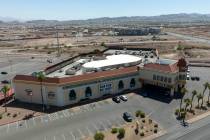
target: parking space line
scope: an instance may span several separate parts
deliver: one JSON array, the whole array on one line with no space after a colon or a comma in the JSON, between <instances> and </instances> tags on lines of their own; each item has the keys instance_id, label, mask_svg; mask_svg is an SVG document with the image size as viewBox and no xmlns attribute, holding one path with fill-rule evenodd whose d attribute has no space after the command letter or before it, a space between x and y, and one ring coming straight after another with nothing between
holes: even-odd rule
<instances>
[{"instance_id":1,"label":"parking space line","mask_svg":"<svg viewBox=\"0 0 210 140\"><path fill-rule=\"evenodd\" d=\"M42 124L44 121L43 116L40 116Z\"/></svg>"},{"instance_id":2,"label":"parking space line","mask_svg":"<svg viewBox=\"0 0 210 140\"><path fill-rule=\"evenodd\" d=\"M93 134L90 130L88 126L86 128L89 134L89 135L93 135Z\"/></svg>"},{"instance_id":3,"label":"parking space line","mask_svg":"<svg viewBox=\"0 0 210 140\"><path fill-rule=\"evenodd\" d=\"M80 134L82 139L85 137L84 135L79 128L77 129Z\"/></svg>"},{"instance_id":4,"label":"parking space line","mask_svg":"<svg viewBox=\"0 0 210 140\"><path fill-rule=\"evenodd\" d=\"M24 121L25 123L26 128L28 128L27 121L26 120Z\"/></svg>"},{"instance_id":5,"label":"parking space line","mask_svg":"<svg viewBox=\"0 0 210 140\"><path fill-rule=\"evenodd\" d=\"M111 124L110 120L106 119L108 120L105 120L108 124L109 125L112 127L112 122Z\"/></svg>"},{"instance_id":6,"label":"parking space line","mask_svg":"<svg viewBox=\"0 0 210 140\"><path fill-rule=\"evenodd\" d=\"M63 110L65 111L62 111L65 117L69 117L70 115L70 114L67 110Z\"/></svg>"},{"instance_id":7,"label":"parking space line","mask_svg":"<svg viewBox=\"0 0 210 140\"><path fill-rule=\"evenodd\" d=\"M36 123L34 117L31 119L33 120L33 124L36 125Z\"/></svg>"},{"instance_id":8,"label":"parking space line","mask_svg":"<svg viewBox=\"0 0 210 140\"><path fill-rule=\"evenodd\" d=\"M54 135L53 139L56 140L56 137Z\"/></svg>"},{"instance_id":9,"label":"parking space line","mask_svg":"<svg viewBox=\"0 0 210 140\"><path fill-rule=\"evenodd\" d=\"M96 131L100 129L93 123L92 125L95 129Z\"/></svg>"},{"instance_id":10,"label":"parking space line","mask_svg":"<svg viewBox=\"0 0 210 140\"><path fill-rule=\"evenodd\" d=\"M107 129L102 121L99 122L99 123L103 128L106 132Z\"/></svg>"},{"instance_id":11,"label":"parking space line","mask_svg":"<svg viewBox=\"0 0 210 140\"><path fill-rule=\"evenodd\" d=\"M60 135L62 136L63 140L66 140L66 138L64 134Z\"/></svg>"},{"instance_id":12,"label":"parking space line","mask_svg":"<svg viewBox=\"0 0 210 140\"><path fill-rule=\"evenodd\" d=\"M18 130L19 125L18 120L16 123L16 127Z\"/></svg>"},{"instance_id":13,"label":"parking space line","mask_svg":"<svg viewBox=\"0 0 210 140\"><path fill-rule=\"evenodd\" d=\"M9 128L10 124L9 125L8 123L6 132L8 133L9 132Z\"/></svg>"},{"instance_id":14,"label":"parking space line","mask_svg":"<svg viewBox=\"0 0 210 140\"><path fill-rule=\"evenodd\" d=\"M69 132L73 139L74 140L76 140L75 135L74 137L73 132Z\"/></svg>"}]
</instances>

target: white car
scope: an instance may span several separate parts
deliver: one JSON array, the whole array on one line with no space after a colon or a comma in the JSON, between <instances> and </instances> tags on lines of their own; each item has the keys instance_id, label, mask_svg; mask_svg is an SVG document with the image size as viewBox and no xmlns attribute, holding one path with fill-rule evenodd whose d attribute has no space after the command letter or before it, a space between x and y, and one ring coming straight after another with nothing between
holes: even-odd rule
<instances>
[{"instance_id":1,"label":"white car","mask_svg":"<svg viewBox=\"0 0 210 140\"><path fill-rule=\"evenodd\" d=\"M121 95L120 98L122 101L127 101L128 100L127 96L123 95Z\"/></svg>"}]
</instances>

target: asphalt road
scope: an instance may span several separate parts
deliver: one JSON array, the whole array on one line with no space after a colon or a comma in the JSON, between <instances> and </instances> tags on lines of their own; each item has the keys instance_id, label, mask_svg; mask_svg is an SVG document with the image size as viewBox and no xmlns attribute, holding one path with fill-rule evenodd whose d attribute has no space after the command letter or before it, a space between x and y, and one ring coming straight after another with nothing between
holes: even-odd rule
<instances>
[{"instance_id":1,"label":"asphalt road","mask_svg":"<svg viewBox=\"0 0 210 140\"><path fill-rule=\"evenodd\" d=\"M184 127L180 125L178 125L174 126L169 129L167 134L156 139L157 140L209 140L210 138L210 132L209 134L210 128L210 117L207 117L207 118L200 120L194 123L189 125L189 126Z\"/></svg>"},{"instance_id":2,"label":"asphalt road","mask_svg":"<svg viewBox=\"0 0 210 140\"><path fill-rule=\"evenodd\" d=\"M167 34L173 36L177 37L181 39L183 39L187 41L198 43L202 43L210 45L208 44L210 44L210 40L205 38L201 38L188 35L184 35L176 33L168 32L167 33Z\"/></svg>"}]
</instances>

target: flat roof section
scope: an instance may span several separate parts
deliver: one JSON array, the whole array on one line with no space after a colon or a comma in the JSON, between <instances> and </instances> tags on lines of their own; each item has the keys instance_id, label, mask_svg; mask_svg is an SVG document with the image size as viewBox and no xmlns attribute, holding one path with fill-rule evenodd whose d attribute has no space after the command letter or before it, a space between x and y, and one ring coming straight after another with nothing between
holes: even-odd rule
<instances>
[{"instance_id":1,"label":"flat roof section","mask_svg":"<svg viewBox=\"0 0 210 140\"><path fill-rule=\"evenodd\" d=\"M121 54L119 55L115 55L107 56L105 60L101 60L89 62L84 64L83 67L87 69L104 69L102 68L107 67L111 68L118 65L124 65L128 64L128 65L132 63L141 63L141 60L143 60L139 57L134 56L130 55Z\"/></svg>"}]
</instances>

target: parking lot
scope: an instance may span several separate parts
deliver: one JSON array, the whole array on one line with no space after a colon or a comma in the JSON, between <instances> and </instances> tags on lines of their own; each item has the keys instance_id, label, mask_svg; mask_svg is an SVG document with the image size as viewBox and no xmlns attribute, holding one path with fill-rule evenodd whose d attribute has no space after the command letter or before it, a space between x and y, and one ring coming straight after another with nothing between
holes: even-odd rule
<instances>
[{"instance_id":1,"label":"parking lot","mask_svg":"<svg viewBox=\"0 0 210 140\"><path fill-rule=\"evenodd\" d=\"M190 80L188 80L186 86L189 94L186 95L186 97L191 97L191 93L193 90L197 90L199 92L197 93L202 93L204 88L203 84L206 82L209 82L210 84L210 68L204 67L192 67L188 68L190 69ZM195 80L192 80L191 77L194 77L197 76L201 79L199 81ZM206 94L207 96L207 93Z\"/></svg>"},{"instance_id":2,"label":"parking lot","mask_svg":"<svg viewBox=\"0 0 210 140\"><path fill-rule=\"evenodd\" d=\"M147 114L151 113L151 110L141 107L140 103L142 97L138 95L132 94L134 95L130 96L127 102L116 103L109 99L105 101L102 101L81 106L77 110L68 109L50 114L29 119L30 120L24 120L3 126L0 127L0 139L4 134L5 136L9 135L25 132L25 133L38 130L41 129L45 129L45 133L39 134L38 139L49 140L65 140L67 139L78 140L88 136L94 135L98 131L110 130L114 126L119 127L127 123L122 117L122 113L126 111L130 112L134 115L135 110L140 109L144 110ZM52 131L47 130L46 133L46 127ZM63 129L58 129L57 127L61 127ZM37 135L36 137L35 139L37 139Z\"/></svg>"}]
</instances>

